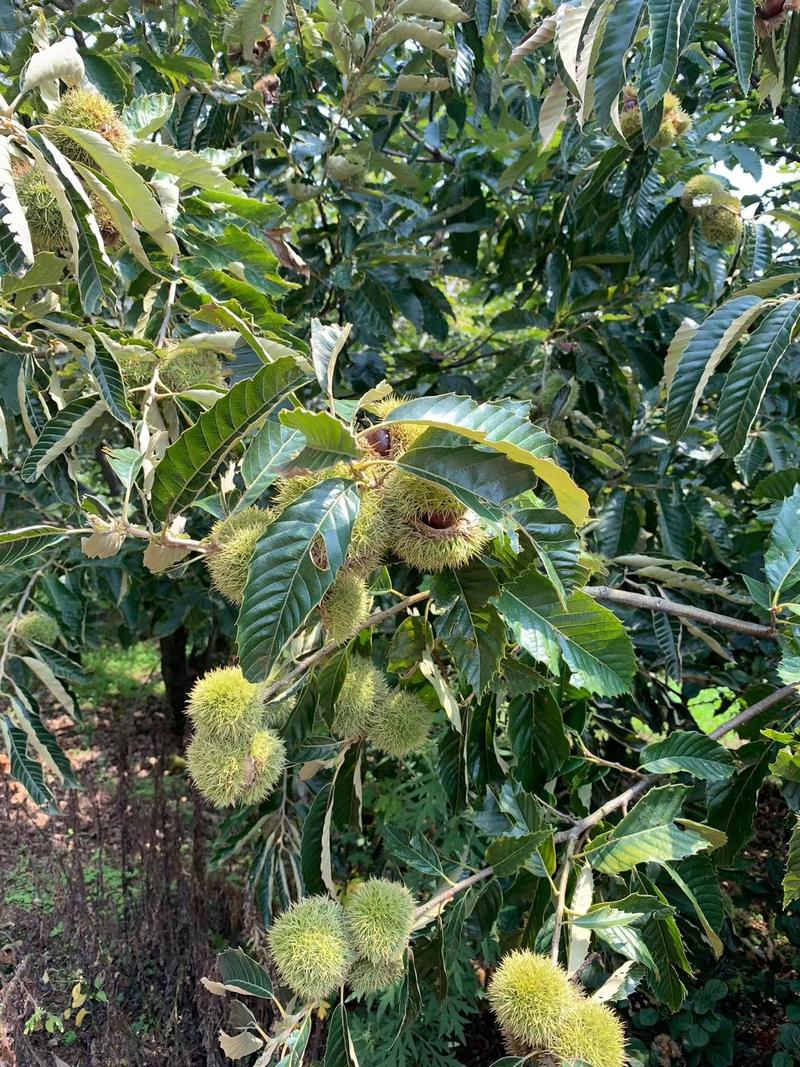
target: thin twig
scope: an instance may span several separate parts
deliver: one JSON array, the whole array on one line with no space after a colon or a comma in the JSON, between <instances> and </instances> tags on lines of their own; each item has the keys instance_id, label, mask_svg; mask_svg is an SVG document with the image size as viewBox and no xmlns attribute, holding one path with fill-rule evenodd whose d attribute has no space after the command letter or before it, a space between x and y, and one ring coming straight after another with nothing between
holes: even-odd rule
<instances>
[{"instance_id":1,"label":"thin twig","mask_svg":"<svg viewBox=\"0 0 800 1067\"><path fill-rule=\"evenodd\" d=\"M156 341L156 347L160 348L164 345L169 329L173 307L176 299L178 279L176 276L170 283L164 307L164 312L161 326ZM176 273L178 270L178 259L175 255L172 261L172 268Z\"/></svg>"},{"instance_id":2,"label":"thin twig","mask_svg":"<svg viewBox=\"0 0 800 1067\"><path fill-rule=\"evenodd\" d=\"M566 903L566 895L572 863L572 858L577 846L578 837L575 833L573 828L569 833L567 844L563 859L563 863L556 902L555 917L551 948L551 960L553 964L558 964L561 931Z\"/></svg>"},{"instance_id":3,"label":"thin twig","mask_svg":"<svg viewBox=\"0 0 800 1067\"><path fill-rule=\"evenodd\" d=\"M7 631L0 654L0 680L4 677L5 666L15 631L36 583L41 574L42 574L49 564L43 564L34 573L23 592L14 614L8 625Z\"/></svg>"},{"instance_id":4,"label":"thin twig","mask_svg":"<svg viewBox=\"0 0 800 1067\"><path fill-rule=\"evenodd\" d=\"M699 623L761 638L775 639L777 635L773 627L744 620L669 600L665 598L648 596L629 592L606 586L585 586L583 591L597 600L606 601L638 609L660 612L686 618Z\"/></svg>"},{"instance_id":5,"label":"thin twig","mask_svg":"<svg viewBox=\"0 0 800 1067\"><path fill-rule=\"evenodd\" d=\"M329 641L318 650L304 659L278 681L266 688L263 693L263 701L267 703L280 693L287 689L290 685L318 663L326 658L352 638L348 638L343 641ZM372 614L360 625L357 632L367 628L381 624L395 615L430 598L430 593L423 591L412 595L386 609Z\"/></svg>"},{"instance_id":6,"label":"thin twig","mask_svg":"<svg viewBox=\"0 0 800 1067\"><path fill-rule=\"evenodd\" d=\"M415 919L417 923L443 908L455 895L489 877L493 872L493 867L487 867L454 884L454 885L432 897L429 901L417 908L415 914Z\"/></svg>"}]
</instances>

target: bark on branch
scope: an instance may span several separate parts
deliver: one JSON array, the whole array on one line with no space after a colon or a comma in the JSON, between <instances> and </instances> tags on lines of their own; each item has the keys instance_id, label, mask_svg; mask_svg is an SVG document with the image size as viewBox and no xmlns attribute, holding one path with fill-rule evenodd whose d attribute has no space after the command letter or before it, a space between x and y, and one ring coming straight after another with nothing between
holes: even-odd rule
<instances>
[{"instance_id":1,"label":"bark on branch","mask_svg":"<svg viewBox=\"0 0 800 1067\"><path fill-rule=\"evenodd\" d=\"M664 613L689 619L700 624L728 630L751 636L769 639L775 639L777 635L773 627L683 604L663 598L634 593L607 586L586 586L583 591L598 600L614 603L637 609Z\"/></svg>"}]
</instances>

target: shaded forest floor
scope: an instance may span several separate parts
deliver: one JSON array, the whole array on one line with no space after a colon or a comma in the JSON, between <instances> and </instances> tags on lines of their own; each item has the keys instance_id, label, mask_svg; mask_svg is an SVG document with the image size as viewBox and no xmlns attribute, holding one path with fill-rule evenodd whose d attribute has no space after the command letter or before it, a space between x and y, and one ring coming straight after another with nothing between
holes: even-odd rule
<instances>
[{"instance_id":1,"label":"shaded forest floor","mask_svg":"<svg viewBox=\"0 0 800 1067\"><path fill-rule=\"evenodd\" d=\"M181 749L165 706L155 650L141 645L127 653L94 654L91 689L81 694L87 723L80 729L64 715L48 720L74 762L82 790L59 794L63 814L51 819L41 814L10 779L0 756L0 997L0 1064L16 1067L215 1067L227 1062L218 1049L217 1033L224 1021L222 1002L206 993L198 979L214 970L214 954L229 943L246 943L256 921L235 880L208 872L206 862L215 822L196 800L184 776ZM800 983L798 979L800 919L781 915L780 882L785 854L785 811L780 795L769 786L762 792L755 842L727 886L731 902L731 931L722 960L702 968L688 1006L674 1017L663 1017L637 994L631 1018L634 1056L638 1063L719 1067L742 1063L787 1067L800 1062ZM453 1050L453 1064L488 1067L504 1053L491 1019L481 1010L470 1021L461 1047Z\"/></svg>"}]
</instances>

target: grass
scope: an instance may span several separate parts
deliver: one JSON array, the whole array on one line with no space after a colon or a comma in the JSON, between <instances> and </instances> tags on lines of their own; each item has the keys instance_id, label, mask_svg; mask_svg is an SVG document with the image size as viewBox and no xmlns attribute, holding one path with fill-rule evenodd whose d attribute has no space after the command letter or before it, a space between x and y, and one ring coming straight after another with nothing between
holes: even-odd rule
<instances>
[{"instance_id":1,"label":"grass","mask_svg":"<svg viewBox=\"0 0 800 1067\"><path fill-rule=\"evenodd\" d=\"M116 646L87 651L83 658L83 666L89 682L79 687L80 702L85 711L95 709L110 699L133 700L140 701L148 697L164 695L164 686L159 674L160 660L157 644L150 642L141 642L126 648Z\"/></svg>"}]
</instances>

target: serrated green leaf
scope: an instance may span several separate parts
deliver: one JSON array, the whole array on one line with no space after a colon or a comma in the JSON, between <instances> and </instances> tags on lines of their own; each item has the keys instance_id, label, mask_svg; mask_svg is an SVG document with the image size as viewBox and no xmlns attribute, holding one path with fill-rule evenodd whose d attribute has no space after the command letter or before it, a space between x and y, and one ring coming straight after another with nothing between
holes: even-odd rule
<instances>
[{"instance_id":1,"label":"serrated green leaf","mask_svg":"<svg viewBox=\"0 0 800 1067\"><path fill-rule=\"evenodd\" d=\"M11 775L21 784L35 803L50 814L55 814L57 810L52 792L45 784L41 765L29 757L27 749L27 735L23 730L15 726L7 716L0 716L0 725L10 762Z\"/></svg>"},{"instance_id":2,"label":"serrated green leaf","mask_svg":"<svg viewBox=\"0 0 800 1067\"><path fill-rule=\"evenodd\" d=\"M649 16L649 64L646 76L647 91L645 95L646 104L652 109L661 100L671 85L677 69L679 55L678 46L681 23L680 14L684 0L649 0L648 6Z\"/></svg>"},{"instance_id":3,"label":"serrated green leaf","mask_svg":"<svg viewBox=\"0 0 800 1067\"><path fill-rule=\"evenodd\" d=\"M383 831L384 847L387 852L400 862L422 873L438 877L444 877L444 871L437 852L427 839L419 833L412 833L404 828L386 824Z\"/></svg>"},{"instance_id":4,"label":"serrated green leaf","mask_svg":"<svg viewBox=\"0 0 800 1067\"><path fill-rule=\"evenodd\" d=\"M249 681L260 681L269 673L287 642L300 629L332 583L345 560L353 526L359 511L360 499L356 483L342 479L327 479L308 490L276 518L259 538L252 557L237 628L237 640L242 669ZM314 555L324 542L324 568Z\"/></svg>"},{"instance_id":5,"label":"serrated green leaf","mask_svg":"<svg viewBox=\"0 0 800 1067\"><path fill-rule=\"evenodd\" d=\"M714 954L718 959L721 955L723 950L722 942L710 922L696 891L700 890L707 895L712 892L711 886L716 887L716 892L719 896L719 887L713 872L713 866L706 860L705 872L710 872L710 882L705 879L700 883L695 876L691 881L684 877L684 873L689 873L688 863L692 860L703 861L705 857L697 856L691 858L686 864L682 865L686 870L678 870L668 863L661 864L686 897L691 905L705 933ZM716 903L715 899L711 896L712 904Z\"/></svg>"},{"instance_id":6,"label":"serrated green leaf","mask_svg":"<svg viewBox=\"0 0 800 1067\"><path fill-rule=\"evenodd\" d=\"M758 481L752 489L752 494L755 499L778 501L790 496L795 488L800 482L800 467L789 467L766 476Z\"/></svg>"},{"instance_id":7,"label":"serrated green leaf","mask_svg":"<svg viewBox=\"0 0 800 1067\"><path fill-rule=\"evenodd\" d=\"M592 70L595 109L600 126L609 133L615 132L621 141L623 136L617 130L618 117L616 108L618 99L626 79L625 61L634 39L643 10L643 0L617 0L610 8ZM651 12L653 0L649 0Z\"/></svg>"},{"instance_id":8,"label":"serrated green leaf","mask_svg":"<svg viewBox=\"0 0 800 1067\"><path fill-rule=\"evenodd\" d=\"M37 554L43 550L59 542L65 535L65 531L53 526L41 525L21 528L0 533L0 565L5 566L18 560Z\"/></svg>"},{"instance_id":9,"label":"serrated green leaf","mask_svg":"<svg viewBox=\"0 0 800 1067\"><path fill-rule=\"evenodd\" d=\"M195 152L180 150L168 145L151 141L137 140L129 147L129 158L135 163L154 168L177 178L179 186L183 190L195 187L205 190L217 191L238 194L237 188L217 166Z\"/></svg>"},{"instance_id":10,"label":"serrated green leaf","mask_svg":"<svg viewBox=\"0 0 800 1067\"><path fill-rule=\"evenodd\" d=\"M58 133L70 136L84 151L90 155L99 169L109 178L118 196L129 208L134 218L145 232L168 254L177 254L178 246L162 207L142 177L102 134L90 130L63 126L58 128Z\"/></svg>"},{"instance_id":11,"label":"serrated green leaf","mask_svg":"<svg viewBox=\"0 0 800 1067\"><path fill-rule=\"evenodd\" d=\"M755 0L729 0L731 35L736 63L736 67L740 85L746 97L750 94L750 80L755 54Z\"/></svg>"},{"instance_id":12,"label":"serrated green leaf","mask_svg":"<svg viewBox=\"0 0 800 1067\"><path fill-rule=\"evenodd\" d=\"M800 319L800 301L790 300L782 303L769 312L734 360L721 394L717 418L717 430L720 442L728 456L736 456L744 446L773 373L791 342L794 329Z\"/></svg>"},{"instance_id":13,"label":"serrated green leaf","mask_svg":"<svg viewBox=\"0 0 800 1067\"><path fill-rule=\"evenodd\" d=\"M311 324L311 351L316 376L321 388L329 397L333 397L333 378L337 360L346 343L352 328L349 323L342 326L335 324L323 325L318 319L313 318Z\"/></svg>"},{"instance_id":14,"label":"serrated green leaf","mask_svg":"<svg viewBox=\"0 0 800 1067\"><path fill-rule=\"evenodd\" d=\"M516 760L515 774L524 789L534 792L557 774L569 756L569 744L565 731L561 710L551 692L536 692L531 695L520 696L512 699L508 709L508 731L511 748Z\"/></svg>"},{"instance_id":15,"label":"serrated green leaf","mask_svg":"<svg viewBox=\"0 0 800 1067\"><path fill-rule=\"evenodd\" d=\"M121 372L116 360L117 352L123 348L101 331L95 331L95 335L101 343L100 348L95 347L91 353L91 370L110 412L119 422L128 427L132 426L125 386Z\"/></svg>"},{"instance_id":16,"label":"serrated green leaf","mask_svg":"<svg viewBox=\"0 0 800 1067\"><path fill-rule=\"evenodd\" d=\"M667 430L672 440L676 441L687 427L708 382L720 362L731 349L754 320L767 307L761 297L752 296L738 296L722 305L693 330L678 358L677 364L668 383L669 390L666 413ZM681 334L682 326L675 335Z\"/></svg>"},{"instance_id":17,"label":"serrated green leaf","mask_svg":"<svg viewBox=\"0 0 800 1067\"><path fill-rule=\"evenodd\" d=\"M287 427L298 431L306 438L306 445L296 459L297 466L311 470L321 470L341 461L356 459L360 453L353 434L344 424L326 411L315 412L296 409L289 411L282 411L279 415L280 422Z\"/></svg>"},{"instance_id":18,"label":"serrated green leaf","mask_svg":"<svg viewBox=\"0 0 800 1067\"><path fill-rule=\"evenodd\" d=\"M669 906L656 897L643 894L631 894L621 899L594 904L583 914L572 919L570 924L583 929L596 930L611 927L622 927L640 923L645 918L652 915L662 915L671 913Z\"/></svg>"},{"instance_id":19,"label":"serrated green leaf","mask_svg":"<svg viewBox=\"0 0 800 1067\"><path fill-rule=\"evenodd\" d=\"M529 468L508 459L501 454L465 443L459 435L433 429L425 432L396 461L401 469L444 487L475 513L490 522L500 518L499 505L531 488L533 480Z\"/></svg>"},{"instance_id":20,"label":"serrated green leaf","mask_svg":"<svg viewBox=\"0 0 800 1067\"><path fill-rule=\"evenodd\" d=\"M48 667L56 677L81 685L88 683L88 677L80 665L58 650L35 641L19 636L18 640L23 640Z\"/></svg>"},{"instance_id":21,"label":"serrated green leaf","mask_svg":"<svg viewBox=\"0 0 800 1067\"><path fill-rule=\"evenodd\" d=\"M646 862L679 860L707 848L709 843L701 834L691 830L680 830L675 823L690 787L682 786L664 786L652 789L641 798L630 812L616 825L607 838L599 843L588 846L586 856L594 869L610 874L618 874Z\"/></svg>"},{"instance_id":22,"label":"serrated green leaf","mask_svg":"<svg viewBox=\"0 0 800 1067\"><path fill-rule=\"evenodd\" d=\"M346 1011L344 1004L340 1002L335 1008L331 1017L328 1032L325 1052L324 1067L360 1067L349 1031Z\"/></svg>"},{"instance_id":23,"label":"serrated green leaf","mask_svg":"<svg viewBox=\"0 0 800 1067\"><path fill-rule=\"evenodd\" d=\"M765 574L772 593L772 605L776 606L781 603L792 599L800 588L800 486L795 486L791 495L783 501L776 516L765 554Z\"/></svg>"},{"instance_id":24,"label":"serrated green leaf","mask_svg":"<svg viewBox=\"0 0 800 1067\"><path fill-rule=\"evenodd\" d=\"M96 396L77 398L64 406L51 420L46 423L38 439L27 455L20 470L20 477L27 482L33 482L39 478L47 466L75 444L87 430L107 408L105 402Z\"/></svg>"},{"instance_id":25,"label":"serrated green leaf","mask_svg":"<svg viewBox=\"0 0 800 1067\"><path fill-rule=\"evenodd\" d=\"M488 601L498 593L497 581L491 571L482 563L476 561L457 571L447 571L433 577L431 585L432 596L442 614L436 619L438 637L451 654L458 670L478 695L482 695L495 677L506 640L505 625Z\"/></svg>"},{"instance_id":26,"label":"serrated green leaf","mask_svg":"<svg viewBox=\"0 0 800 1067\"><path fill-rule=\"evenodd\" d=\"M720 848L716 856L718 864L725 867L752 837L753 823L758 797L763 780L768 772L773 746L766 743L758 742L747 746L740 752L744 766L737 774L725 780L708 785L708 823L727 834L727 844Z\"/></svg>"},{"instance_id":27,"label":"serrated green leaf","mask_svg":"<svg viewBox=\"0 0 800 1067\"><path fill-rule=\"evenodd\" d=\"M44 657L20 656L22 660L31 671L50 692L54 698L67 712L76 721L81 721L81 711L74 696L56 676L54 671Z\"/></svg>"},{"instance_id":28,"label":"serrated green leaf","mask_svg":"<svg viewBox=\"0 0 800 1067\"><path fill-rule=\"evenodd\" d=\"M783 904L784 908L800 898L800 816L795 823L789 843L786 867L783 882L784 900Z\"/></svg>"},{"instance_id":29,"label":"serrated green leaf","mask_svg":"<svg viewBox=\"0 0 800 1067\"><path fill-rule=\"evenodd\" d=\"M145 138L158 131L169 119L174 108L175 98L172 94L160 92L144 94L135 98L123 109L122 118L129 130L138 138Z\"/></svg>"},{"instance_id":30,"label":"serrated green leaf","mask_svg":"<svg viewBox=\"0 0 800 1067\"><path fill-rule=\"evenodd\" d=\"M537 850L539 846L552 836L552 830L542 830L520 836L503 836L497 838L490 843L486 851L486 862L493 867L494 873L497 877L504 877L513 874L528 862Z\"/></svg>"},{"instance_id":31,"label":"serrated green leaf","mask_svg":"<svg viewBox=\"0 0 800 1067\"><path fill-rule=\"evenodd\" d=\"M217 955L217 964L223 984L231 991L266 999L272 999L272 985L269 975L261 965L247 955L239 948L230 948Z\"/></svg>"},{"instance_id":32,"label":"serrated green leaf","mask_svg":"<svg viewBox=\"0 0 800 1067\"><path fill-rule=\"evenodd\" d=\"M192 503L203 490L229 451L254 424L270 413L290 392L306 383L309 378L300 372L292 358L284 357L261 368L253 378L238 383L201 415L195 425L183 433L178 440L167 449L155 472L152 490L152 505L155 516L162 521Z\"/></svg>"},{"instance_id":33,"label":"serrated green leaf","mask_svg":"<svg viewBox=\"0 0 800 1067\"><path fill-rule=\"evenodd\" d=\"M320 790L314 799L303 823L300 860L305 890L308 894L323 893L327 890L321 874L322 848L323 833L332 790L331 784L327 783Z\"/></svg>"},{"instance_id":34,"label":"serrated green leaf","mask_svg":"<svg viewBox=\"0 0 800 1067\"><path fill-rule=\"evenodd\" d=\"M576 583L579 575L580 544L573 523L556 509L532 508L514 513L514 518L531 540L548 577L563 601Z\"/></svg>"},{"instance_id":35,"label":"serrated green leaf","mask_svg":"<svg viewBox=\"0 0 800 1067\"><path fill-rule=\"evenodd\" d=\"M255 503L264 491L269 488L280 474L281 470L294 460L303 447L304 439L301 433L284 426L277 417L269 417L265 423L252 437L246 449L242 463L242 474L247 488L239 504L240 509Z\"/></svg>"},{"instance_id":36,"label":"serrated green leaf","mask_svg":"<svg viewBox=\"0 0 800 1067\"><path fill-rule=\"evenodd\" d=\"M71 789L79 787L68 758L62 750L56 737L45 725L37 709L28 705L27 701L9 696L20 724L28 736L29 743L37 753L42 761L48 764L64 786Z\"/></svg>"},{"instance_id":37,"label":"serrated green leaf","mask_svg":"<svg viewBox=\"0 0 800 1067\"><path fill-rule=\"evenodd\" d=\"M538 477L553 490L560 509L577 525L582 525L589 513L589 499L567 473L550 459L555 443L550 436L534 427L526 417L527 406L508 402L480 404L471 398L448 395L415 399L399 406L385 419L385 423L408 423L431 426L461 434L502 453L515 462L530 467Z\"/></svg>"},{"instance_id":38,"label":"serrated green leaf","mask_svg":"<svg viewBox=\"0 0 800 1067\"><path fill-rule=\"evenodd\" d=\"M219 189L205 190L197 195L198 199L204 203L223 204L229 212L250 222L256 223L266 228L275 228L284 217L284 212L281 206L277 201L268 199L258 200L248 197L238 192L232 193Z\"/></svg>"},{"instance_id":39,"label":"serrated green leaf","mask_svg":"<svg viewBox=\"0 0 800 1067\"><path fill-rule=\"evenodd\" d=\"M399 16L409 15L426 17L446 22L457 22L466 21L471 17L450 0L402 0L395 8L395 14Z\"/></svg>"},{"instance_id":40,"label":"serrated green leaf","mask_svg":"<svg viewBox=\"0 0 800 1067\"><path fill-rule=\"evenodd\" d=\"M8 138L3 136L0 140L0 276L9 273L18 276L24 275L34 264L34 254L26 217L18 199L13 178Z\"/></svg>"},{"instance_id":41,"label":"serrated green leaf","mask_svg":"<svg viewBox=\"0 0 800 1067\"><path fill-rule=\"evenodd\" d=\"M724 780L734 773L733 759L729 751L706 735L689 731L672 731L666 739L645 747L640 754L640 764L643 770L654 774L686 772L709 782Z\"/></svg>"},{"instance_id":42,"label":"serrated green leaf","mask_svg":"<svg viewBox=\"0 0 800 1067\"><path fill-rule=\"evenodd\" d=\"M584 592L576 591L570 595L565 606L561 603L551 582L531 567L511 583L503 588L495 602L519 644L535 658L557 673L561 656L575 676L577 684L599 695L612 696L628 691L636 668L633 646L621 622L609 610L602 607Z\"/></svg>"}]
</instances>

